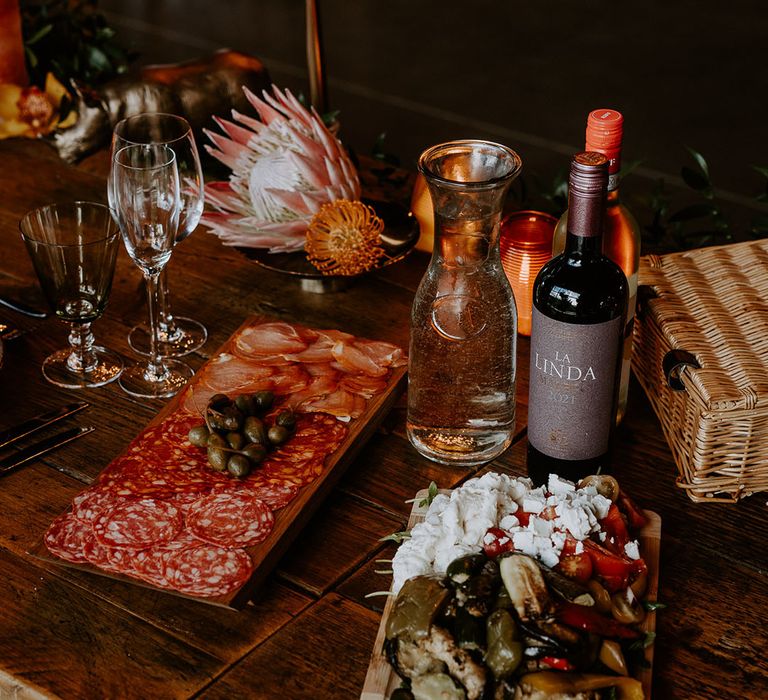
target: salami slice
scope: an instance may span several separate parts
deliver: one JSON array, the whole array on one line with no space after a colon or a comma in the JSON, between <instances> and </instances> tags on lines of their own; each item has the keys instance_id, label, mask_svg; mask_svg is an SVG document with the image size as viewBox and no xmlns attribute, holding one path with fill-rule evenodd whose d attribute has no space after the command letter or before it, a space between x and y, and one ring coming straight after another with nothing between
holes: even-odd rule
<instances>
[{"instance_id":1,"label":"salami slice","mask_svg":"<svg viewBox=\"0 0 768 700\"><path fill-rule=\"evenodd\" d=\"M194 535L207 542L225 547L239 547L252 545L265 540L273 528L274 518L270 509L265 503L244 491L233 492L213 493L200 499L187 519L188 528Z\"/></svg>"},{"instance_id":2,"label":"salami slice","mask_svg":"<svg viewBox=\"0 0 768 700\"><path fill-rule=\"evenodd\" d=\"M98 541L107 545L135 549L140 549L170 541L175 537L182 527L182 520L180 510L171 503L148 498L122 503L100 517L93 526Z\"/></svg>"},{"instance_id":3,"label":"salami slice","mask_svg":"<svg viewBox=\"0 0 768 700\"><path fill-rule=\"evenodd\" d=\"M47 548L52 554L64 560L76 563L88 562L83 552L83 546L86 538L91 530L90 526L75 518L71 513L67 512L54 520L44 535L44 541Z\"/></svg>"},{"instance_id":4,"label":"salami slice","mask_svg":"<svg viewBox=\"0 0 768 700\"><path fill-rule=\"evenodd\" d=\"M72 515L79 520L85 522L92 523L99 519L103 514L123 501L124 499L114 493L111 489L99 486L100 487L91 488L83 492L74 498L72 504Z\"/></svg>"},{"instance_id":5,"label":"salami slice","mask_svg":"<svg viewBox=\"0 0 768 700\"><path fill-rule=\"evenodd\" d=\"M196 596L208 597L227 594L241 587L248 579L253 569L253 564L247 552L241 549L227 549L213 545L202 546L178 550L170 553L165 557L165 579L168 586L180 592Z\"/></svg>"},{"instance_id":6,"label":"salami slice","mask_svg":"<svg viewBox=\"0 0 768 700\"><path fill-rule=\"evenodd\" d=\"M255 476L251 476L244 482L217 487L213 490L217 493L245 493L260 500L273 510L277 510L284 507L294 499L298 493L298 485L267 479L261 476L261 472L257 472Z\"/></svg>"}]
</instances>

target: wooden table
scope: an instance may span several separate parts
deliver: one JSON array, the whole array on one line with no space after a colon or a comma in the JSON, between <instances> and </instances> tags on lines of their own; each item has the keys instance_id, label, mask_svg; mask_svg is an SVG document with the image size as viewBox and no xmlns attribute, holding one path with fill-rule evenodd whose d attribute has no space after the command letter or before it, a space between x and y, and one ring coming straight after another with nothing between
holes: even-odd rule
<instances>
[{"instance_id":1,"label":"wooden table","mask_svg":"<svg viewBox=\"0 0 768 700\"><path fill-rule=\"evenodd\" d=\"M393 549L379 540L404 526L410 507L405 500L434 480L442 489L455 486L472 475L468 470L437 465L418 456L405 438L403 403L393 411L275 571L262 595L240 612L232 612L42 562L26 554L48 525L153 416L163 403L133 401L115 385L73 393L46 384L39 369L45 356L65 344L66 328L53 318L39 323L0 308L0 321L11 321L29 332L5 345L5 363L0 373L0 429L74 399L86 398L92 407L67 423L94 424L97 431L0 481L0 698L35 698L41 695L68 698L355 698L360 693L380 616L381 598L365 599L367 593L389 587L389 578L376 574L375 558L390 558ZM642 505L657 510L663 519L660 599L669 606L658 615L654 677L655 698L768 698L768 626L768 549L766 545L766 493L736 505L694 505L674 484L675 468L658 423L637 383L631 386L629 412L619 434L615 473ZM279 274L262 271L201 229L176 250L169 268L174 311L204 321L211 336L203 351L187 359L197 367L251 314L262 313L317 327L333 327L407 346L409 309L428 258L420 253L335 295L309 294ZM0 293L9 287L34 289L35 278L16 226L24 212L40 204L77 198L104 200L104 155L70 168L42 143L9 141L0 143ZM94 328L99 341L129 356L126 333L145 316L139 271L121 251L110 304ZM487 467L524 475L528 341L519 339L518 432L511 450Z\"/></svg>"}]
</instances>

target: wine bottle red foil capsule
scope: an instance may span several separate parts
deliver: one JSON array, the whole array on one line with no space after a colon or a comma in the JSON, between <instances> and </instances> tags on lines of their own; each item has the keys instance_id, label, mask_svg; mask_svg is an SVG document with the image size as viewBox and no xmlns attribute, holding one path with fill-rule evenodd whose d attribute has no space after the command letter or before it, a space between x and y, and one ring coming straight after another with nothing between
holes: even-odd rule
<instances>
[{"instance_id":1,"label":"wine bottle red foil capsule","mask_svg":"<svg viewBox=\"0 0 768 700\"><path fill-rule=\"evenodd\" d=\"M572 160L569 181L568 232L576 236L587 237L601 236L603 228L603 217L608 175L608 160L604 155L593 151L587 151L575 155ZM594 205L594 201L600 201L599 207Z\"/></svg>"},{"instance_id":2,"label":"wine bottle red foil capsule","mask_svg":"<svg viewBox=\"0 0 768 700\"><path fill-rule=\"evenodd\" d=\"M602 153L608 160L608 192L613 191L618 187L621 162L621 154L623 135L623 117L621 113L612 109L595 109L588 115L586 131L586 150Z\"/></svg>"}]
</instances>

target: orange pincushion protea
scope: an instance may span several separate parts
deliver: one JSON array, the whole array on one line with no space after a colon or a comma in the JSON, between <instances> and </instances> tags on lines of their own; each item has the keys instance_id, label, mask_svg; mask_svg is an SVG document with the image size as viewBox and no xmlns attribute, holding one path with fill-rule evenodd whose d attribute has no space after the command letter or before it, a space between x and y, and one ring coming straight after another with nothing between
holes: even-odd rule
<instances>
[{"instance_id":1,"label":"orange pincushion protea","mask_svg":"<svg viewBox=\"0 0 768 700\"><path fill-rule=\"evenodd\" d=\"M308 260L325 275L336 275L351 276L365 272L373 268L386 254L381 246L381 233L384 228L384 223L375 213L373 209L359 201L350 201L341 199L323 205L313 218L307 230L305 248Z\"/></svg>"}]
</instances>

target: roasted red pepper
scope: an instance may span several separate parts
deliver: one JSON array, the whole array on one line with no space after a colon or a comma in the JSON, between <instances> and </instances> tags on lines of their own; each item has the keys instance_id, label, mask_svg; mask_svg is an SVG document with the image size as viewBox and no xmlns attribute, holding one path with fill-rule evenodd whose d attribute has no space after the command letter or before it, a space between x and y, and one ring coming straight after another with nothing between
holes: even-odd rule
<instances>
[{"instance_id":1,"label":"roasted red pepper","mask_svg":"<svg viewBox=\"0 0 768 700\"><path fill-rule=\"evenodd\" d=\"M608 591L614 593L627 587L631 577L637 574L638 566L635 562L622 554L618 554L611 551L591 540L584 540L584 546L592 561L594 571L599 577Z\"/></svg>"},{"instance_id":2,"label":"roasted red pepper","mask_svg":"<svg viewBox=\"0 0 768 700\"><path fill-rule=\"evenodd\" d=\"M556 670L568 672L576 670L576 666L566 659L552 656L544 656L538 660L549 668Z\"/></svg>"},{"instance_id":3,"label":"roasted red pepper","mask_svg":"<svg viewBox=\"0 0 768 700\"><path fill-rule=\"evenodd\" d=\"M603 637L618 639L636 639L640 637L639 632L617 621L602 614L593 608L568 602L563 602L557 605L556 616L558 621L568 626L596 634Z\"/></svg>"},{"instance_id":4,"label":"roasted red pepper","mask_svg":"<svg viewBox=\"0 0 768 700\"><path fill-rule=\"evenodd\" d=\"M617 505L611 504L608 514L600 522L602 529L606 532L607 536L605 547L616 553L623 554L623 548L630 540L630 538L626 523Z\"/></svg>"},{"instance_id":5,"label":"roasted red pepper","mask_svg":"<svg viewBox=\"0 0 768 700\"><path fill-rule=\"evenodd\" d=\"M647 519L640 508L635 504L629 496L622 492L618 496L618 505L620 509L627 518L631 532L637 532L647 523Z\"/></svg>"}]
</instances>

